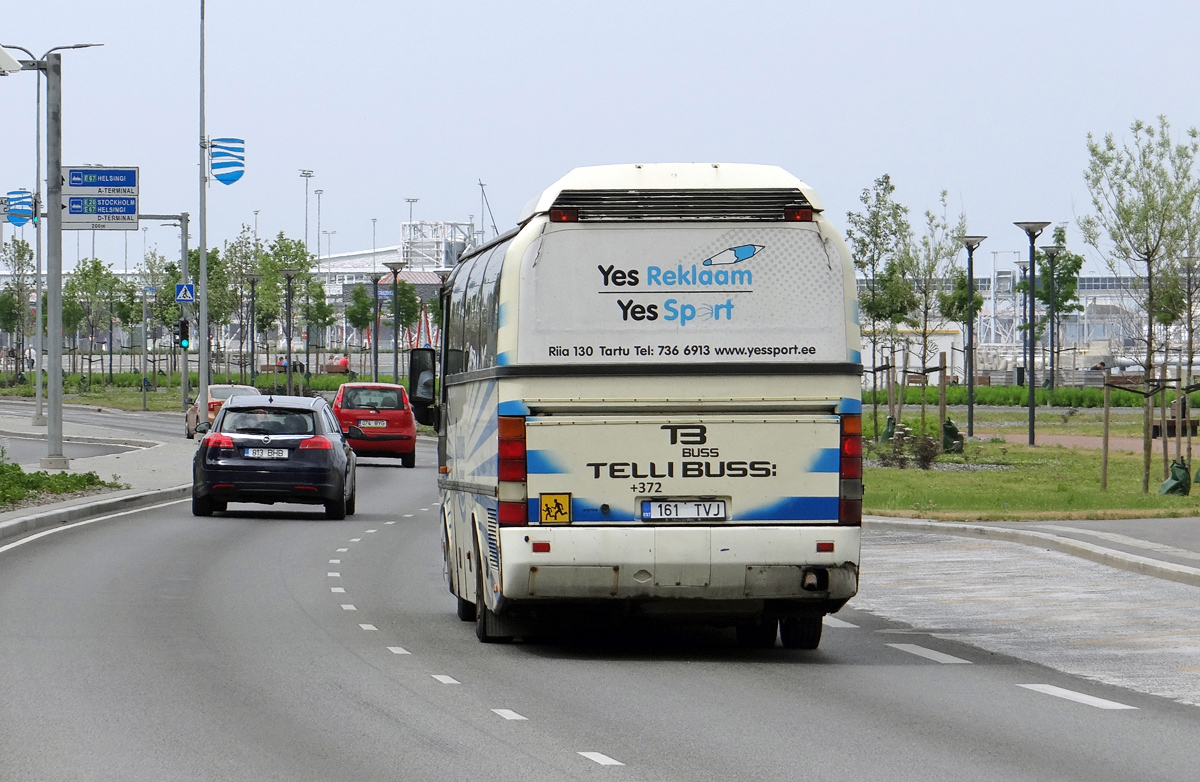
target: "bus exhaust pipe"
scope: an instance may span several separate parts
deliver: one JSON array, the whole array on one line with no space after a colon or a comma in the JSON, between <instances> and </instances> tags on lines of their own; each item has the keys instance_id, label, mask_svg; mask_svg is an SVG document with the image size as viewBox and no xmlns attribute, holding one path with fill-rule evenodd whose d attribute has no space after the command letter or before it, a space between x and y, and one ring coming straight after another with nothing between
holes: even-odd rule
<instances>
[{"instance_id":1,"label":"bus exhaust pipe","mask_svg":"<svg viewBox=\"0 0 1200 782\"><path fill-rule=\"evenodd\" d=\"M824 568L805 568L802 572L802 589L809 592L828 591L829 577L828 570Z\"/></svg>"}]
</instances>

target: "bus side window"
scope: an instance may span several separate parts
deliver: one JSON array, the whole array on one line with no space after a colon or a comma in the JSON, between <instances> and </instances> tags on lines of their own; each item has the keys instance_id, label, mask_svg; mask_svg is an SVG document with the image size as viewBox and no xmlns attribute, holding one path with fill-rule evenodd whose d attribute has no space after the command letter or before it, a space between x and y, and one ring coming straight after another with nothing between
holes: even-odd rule
<instances>
[{"instance_id":1,"label":"bus side window","mask_svg":"<svg viewBox=\"0 0 1200 782\"><path fill-rule=\"evenodd\" d=\"M448 315L447 358L446 375L455 374L466 371L465 356L465 336L466 293L469 268L468 264L460 264L455 271Z\"/></svg>"},{"instance_id":2,"label":"bus side window","mask_svg":"<svg viewBox=\"0 0 1200 782\"><path fill-rule=\"evenodd\" d=\"M468 262L471 266L466 287L466 303L464 323L464 348L466 352L467 364L466 370L471 371L483 368L482 357L483 335L481 320L482 281L488 260L497 251L493 250L475 257Z\"/></svg>"},{"instance_id":3,"label":"bus side window","mask_svg":"<svg viewBox=\"0 0 1200 782\"><path fill-rule=\"evenodd\" d=\"M511 240L499 246L491 255L488 261L482 284L482 298L481 329L483 340L481 348L484 367L492 367L496 366L499 295L499 276Z\"/></svg>"}]
</instances>

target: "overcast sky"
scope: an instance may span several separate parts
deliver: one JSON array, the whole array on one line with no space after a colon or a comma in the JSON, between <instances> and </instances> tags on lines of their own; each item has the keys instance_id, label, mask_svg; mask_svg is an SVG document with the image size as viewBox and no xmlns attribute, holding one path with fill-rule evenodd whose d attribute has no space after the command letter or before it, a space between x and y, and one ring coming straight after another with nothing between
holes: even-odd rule
<instances>
[{"instance_id":1,"label":"overcast sky","mask_svg":"<svg viewBox=\"0 0 1200 782\"><path fill-rule=\"evenodd\" d=\"M1026 244L1013 220L1069 222L1069 244L1083 249L1074 220L1091 208L1082 178L1088 132L1126 134L1132 119L1167 114L1178 134L1200 123L1200 93L1195 88L1200 4L1191 2L709 2L497 3L279 0L207 1L207 132L247 139L247 171L240 183L210 186L208 242L218 245L259 214L259 235L304 236L304 167L316 172L310 187L323 189L322 230L333 231L332 252L370 248L375 217L379 246L395 245L412 196L417 220L480 220L479 179L483 179L500 231L512 226L524 202L575 166L624 162L699 161L777 163L814 186L838 226L876 176L890 173L916 224L945 188L953 211L965 210L970 231L990 236L977 253L987 272L994 250L1005 268ZM99 42L105 47L64 53L64 163L141 166L141 211L197 213L199 0L11 2L0 9L0 43L22 45L38 53L62 43ZM33 186L35 77L19 73L0 80L0 190ZM99 237L96 254L122 268L125 236L112 231ZM152 223L145 238L168 254L178 247L177 230ZM143 235L129 235L130 267L140 258ZM310 196L310 247L316 252L316 197ZM64 265L74 265L76 241L67 234ZM1103 268L1090 253L1089 270Z\"/></svg>"}]
</instances>

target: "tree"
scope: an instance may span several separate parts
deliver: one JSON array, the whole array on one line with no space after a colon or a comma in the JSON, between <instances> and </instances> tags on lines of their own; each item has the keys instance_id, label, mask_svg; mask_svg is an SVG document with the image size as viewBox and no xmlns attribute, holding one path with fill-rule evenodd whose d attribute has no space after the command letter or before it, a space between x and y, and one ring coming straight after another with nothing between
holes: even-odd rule
<instances>
[{"instance_id":1,"label":"tree","mask_svg":"<svg viewBox=\"0 0 1200 782\"><path fill-rule=\"evenodd\" d=\"M1078 298L1078 277L1084 261L1082 256L1063 249L1055 258L1053 266L1054 312L1057 326L1060 316L1083 310ZM1035 344L1043 338L1049 326L1049 316L1051 300L1051 265L1049 257L1040 248L1035 255L1038 283L1034 298L1041 304L1044 314L1037 318L1034 325L1034 338ZM1053 243L1065 247L1067 242L1065 225L1054 228ZM1029 286L1028 278L1016 283L1015 289L1022 294L1027 293ZM1028 324L1021 323L1018 330L1028 331Z\"/></svg>"},{"instance_id":2,"label":"tree","mask_svg":"<svg viewBox=\"0 0 1200 782\"><path fill-rule=\"evenodd\" d=\"M345 317L348 323L362 333L373 324L375 304L372 295L368 293L365 285L356 285L351 292L351 303L345 307Z\"/></svg>"},{"instance_id":3,"label":"tree","mask_svg":"<svg viewBox=\"0 0 1200 782\"><path fill-rule=\"evenodd\" d=\"M34 317L26 304L34 294L34 253L29 244L21 239L15 238L8 243L0 246L0 259L10 276L5 288L11 292L14 305L11 323L3 329L13 334L16 348L23 362L25 335L33 329Z\"/></svg>"},{"instance_id":4,"label":"tree","mask_svg":"<svg viewBox=\"0 0 1200 782\"><path fill-rule=\"evenodd\" d=\"M865 287L859 294L860 312L866 316L869 326L866 333L871 346L872 369L879 367L880 346L885 336L894 341L897 326L913 306L911 295L905 295L904 277L900 268L902 251L912 231L907 218L908 210L892 198L895 188L887 173L875 180L872 188L864 189L859 196L865 210L861 213L849 212L847 235L856 268L865 276ZM877 438L880 431L878 417L878 371L873 376L873 420Z\"/></svg>"},{"instance_id":5,"label":"tree","mask_svg":"<svg viewBox=\"0 0 1200 782\"><path fill-rule=\"evenodd\" d=\"M906 270L918 303L907 320L918 332L920 361L923 369L929 366L929 358L936 348L932 336L947 320L941 310L939 297L947 280L953 277L955 260L961 246L958 237L966 235L966 217L961 213L953 229L948 220L947 191L942 191L940 198L942 215L926 210L925 217L926 223L925 232L919 240L909 246ZM926 416L926 401L923 393L921 399L921 434L925 434Z\"/></svg>"},{"instance_id":6,"label":"tree","mask_svg":"<svg viewBox=\"0 0 1200 782\"><path fill-rule=\"evenodd\" d=\"M74 300L82 310L82 321L86 328L88 336L88 383L90 387L95 341L98 327L112 317L112 301L115 297L117 279L110 266L96 258L82 259L64 286L63 295L64 302L69 298ZM66 309L64 305L64 322Z\"/></svg>"},{"instance_id":7,"label":"tree","mask_svg":"<svg viewBox=\"0 0 1200 782\"><path fill-rule=\"evenodd\" d=\"M1135 278L1135 298L1144 314L1145 353L1144 370L1147 385L1154 375L1155 325L1159 311L1155 288L1165 259L1186 253L1187 217L1195 207L1196 188L1191 169L1200 145L1196 128L1188 129L1184 143L1174 143L1166 116L1159 116L1157 127L1135 119L1131 126L1132 141L1118 144L1110 132L1099 142L1089 133L1087 140L1089 163L1084 175L1095 212L1078 221L1086 242L1103 255L1116 276L1127 270ZM1152 399L1147 394L1143 407L1143 491L1148 493L1152 450L1151 432L1153 412Z\"/></svg>"},{"instance_id":8,"label":"tree","mask_svg":"<svg viewBox=\"0 0 1200 782\"><path fill-rule=\"evenodd\" d=\"M971 301L968 303L968 280L966 270L956 269L951 273L950 290L938 294L940 312L946 319L961 324L965 335L967 323L973 322L982 308L984 301L982 294L976 289L971 290Z\"/></svg>"}]
</instances>

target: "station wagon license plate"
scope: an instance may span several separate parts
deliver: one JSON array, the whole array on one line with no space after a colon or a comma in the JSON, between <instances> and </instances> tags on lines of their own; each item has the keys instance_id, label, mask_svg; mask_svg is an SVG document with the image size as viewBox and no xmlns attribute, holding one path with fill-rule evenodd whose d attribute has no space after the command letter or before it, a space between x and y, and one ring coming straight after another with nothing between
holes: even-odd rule
<instances>
[{"instance_id":1,"label":"station wagon license plate","mask_svg":"<svg viewBox=\"0 0 1200 782\"><path fill-rule=\"evenodd\" d=\"M288 450L281 448L247 448L245 451L245 457L255 459L284 459L288 458Z\"/></svg>"},{"instance_id":2,"label":"station wagon license plate","mask_svg":"<svg viewBox=\"0 0 1200 782\"><path fill-rule=\"evenodd\" d=\"M385 428L388 423L384 420L360 420L359 423L360 428Z\"/></svg>"},{"instance_id":3,"label":"station wagon license plate","mask_svg":"<svg viewBox=\"0 0 1200 782\"><path fill-rule=\"evenodd\" d=\"M724 500L648 500L642 502L641 516L643 520L668 520L672 519L691 520L711 519L722 520L726 519L726 504Z\"/></svg>"}]
</instances>

